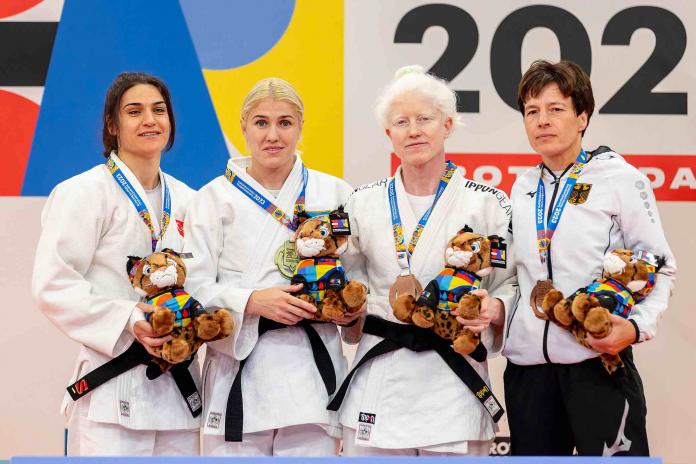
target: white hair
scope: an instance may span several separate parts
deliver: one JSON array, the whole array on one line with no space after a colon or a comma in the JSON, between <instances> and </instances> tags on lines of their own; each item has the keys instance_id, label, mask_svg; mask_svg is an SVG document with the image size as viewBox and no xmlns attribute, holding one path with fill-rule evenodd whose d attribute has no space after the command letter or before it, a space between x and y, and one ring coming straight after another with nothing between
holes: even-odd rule
<instances>
[{"instance_id":1,"label":"white hair","mask_svg":"<svg viewBox=\"0 0 696 464\"><path fill-rule=\"evenodd\" d=\"M396 70L393 80L383 89L376 102L375 109L375 115L380 124L385 128L390 128L389 116L393 102L407 92L417 92L432 100L433 105L447 118L452 118L453 122L452 129L461 122L457 110L457 97L455 92L449 88L446 82L430 74L426 73L423 67L418 65L409 65Z\"/></svg>"}]
</instances>

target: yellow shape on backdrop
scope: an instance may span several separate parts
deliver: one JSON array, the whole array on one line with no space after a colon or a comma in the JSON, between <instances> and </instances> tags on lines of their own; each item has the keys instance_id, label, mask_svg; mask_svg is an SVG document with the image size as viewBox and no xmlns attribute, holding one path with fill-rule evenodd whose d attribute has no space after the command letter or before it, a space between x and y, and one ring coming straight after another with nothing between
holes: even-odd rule
<instances>
[{"instance_id":1,"label":"yellow shape on backdrop","mask_svg":"<svg viewBox=\"0 0 696 464\"><path fill-rule=\"evenodd\" d=\"M261 79L269 77L280 77L291 83L302 97L305 107L305 121L301 140L298 147L307 166L340 177L343 173L343 0L320 1L316 0L296 0L293 16L283 36L273 48L256 60L243 66L226 70L202 70L224 134L239 152L246 154L245 143L240 127L240 115L242 100L254 84Z\"/></svg>"}]
</instances>

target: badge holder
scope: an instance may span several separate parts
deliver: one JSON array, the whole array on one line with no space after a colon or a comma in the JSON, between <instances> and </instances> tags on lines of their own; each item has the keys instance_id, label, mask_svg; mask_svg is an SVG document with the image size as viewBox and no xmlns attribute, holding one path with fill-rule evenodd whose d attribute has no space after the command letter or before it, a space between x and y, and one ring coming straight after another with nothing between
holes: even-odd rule
<instances>
[{"instance_id":1,"label":"badge holder","mask_svg":"<svg viewBox=\"0 0 696 464\"><path fill-rule=\"evenodd\" d=\"M504 238L494 235L488 237L490 244L490 252L491 266L498 268L506 268L507 248Z\"/></svg>"},{"instance_id":2,"label":"badge holder","mask_svg":"<svg viewBox=\"0 0 696 464\"><path fill-rule=\"evenodd\" d=\"M351 234L349 215L343 210L343 206L340 206L337 210L333 211L329 214L329 220L331 229L334 236L350 236Z\"/></svg>"}]
</instances>

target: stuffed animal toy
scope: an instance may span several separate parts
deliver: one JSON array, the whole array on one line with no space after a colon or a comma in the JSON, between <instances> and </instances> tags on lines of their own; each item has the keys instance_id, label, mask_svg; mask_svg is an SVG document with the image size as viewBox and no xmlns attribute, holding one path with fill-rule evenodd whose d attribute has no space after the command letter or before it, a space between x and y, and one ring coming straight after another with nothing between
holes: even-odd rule
<instances>
[{"instance_id":1,"label":"stuffed animal toy","mask_svg":"<svg viewBox=\"0 0 696 464\"><path fill-rule=\"evenodd\" d=\"M392 307L395 318L406 323L412 323L420 327L432 329L439 337L452 341L454 351L463 355L471 355L480 343L480 334L471 331L460 324L451 311L456 309L459 316L468 319L475 319L480 314L481 302L479 297L469 293L481 287L481 279L489 274L493 268L491 262L491 251L500 254L503 260L505 247L504 240L497 236L486 237L473 232L471 228L467 226L449 240L445 253L445 267L429 284L417 300L412 295L402 294L397 297Z\"/></svg>"},{"instance_id":2,"label":"stuffed animal toy","mask_svg":"<svg viewBox=\"0 0 696 464\"><path fill-rule=\"evenodd\" d=\"M300 260L291 279L292 284L302 283L303 287L295 296L314 305L317 309L314 320L331 321L341 319L345 314L358 311L366 301L367 291L365 284L355 281L348 281L340 261L339 256L347 249L349 229L347 215L340 209L325 215L311 217L300 215L300 223L295 236L295 247Z\"/></svg>"},{"instance_id":3,"label":"stuffed animal toy","mask_svg":"<svg viewBox=\"0 0 696 464\"><path fill-rule=\"evenodd\" d=\"M135 291L145 298L145 302L156 307L154 312L145 314L146 319L152 326L153 330L158 337L170 334L172 339L153 350L162 357L153 359L165 373L172 365L188 360L203 343L227 337L233 332L234 324L231 314L226 309L219 309L212 313L207 313L199 302L190 296L183 288L186 277L186 268L179 254L170 249L165 249L144 258L130 256L126 268Z\"/></svg>"},{"instance_id":4,"label":"stuffed animal toy","mask_svg":"<svg viewBox=\"0 0 696 464\"><path fill-rule=\"evenodd\" d=\"M564 298L562 293L556 289L551 289L544 297L541 311L532 305L535 315L542 319L549 320L570 331L580 343L587 347L592 348L585 339L587 332L596 338L604 338L612 332L611 313L626 318L630 315L633 305L641 301L653 290L658 269L664 264L664 260L644 252L634 253L630 250L616 248L605 256L603 264L603 275L588 286L578 290L568 298ZM601 354L601 360L608 373L612 374L624 366L619 355Z\"/></svg>"}]
</instances>

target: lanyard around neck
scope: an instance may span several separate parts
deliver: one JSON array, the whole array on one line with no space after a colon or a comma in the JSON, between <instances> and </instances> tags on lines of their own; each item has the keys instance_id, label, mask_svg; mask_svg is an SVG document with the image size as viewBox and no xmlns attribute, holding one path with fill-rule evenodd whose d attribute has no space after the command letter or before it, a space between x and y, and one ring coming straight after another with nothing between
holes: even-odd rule
<instances>
[{"instance_id":1,"label":"lanyard around neck","mask_svg":"<svg viewBox=\"0 0 696 464\"><path fill-rule=\"evenodd\" d=\"M161 240L165 233L169 224L171 215L171 196L164 176L161 176L164 195L162 217L160 223L161 228L159 235L155 232L150 213L144 202L112 157L110 157L106 162L107 168L116 182L129 199L136 209L142 220L150 232L151 238L152 252L155 252L159 241Z\"/></svg>"},{"instance_id":2,"label":"lanyard around neck","mask_svg":"<svg viewBox=\"0 0 696 464\"><path fill-rule=\"evenodd\" d=\"M290 216L256 190L228 167L225 172L225 176L232 186L233 186L273 217L277 221L292 231L297 230L298 224L298 214L305 211L305 194L308 181L308 169L302 164L302 177L303 175L302 186L299 195L295 202L293 216Z\"/></svg>"},{"instance_id":3,"label":"lanyard around neck","mask_svg":"<svg viewBox=\"0 0 696 464\"><path fill-rule=\"evenodd\" d=\"M432 205L428 209L423 215L417 225L414 231L407 247L405 241L402 224L399 211L394 178L391 179L388 188L388 192L396 253L399 264L403 271L408 271L410 268L410 258L413 253L433 210L439 199L456 171L457 167L450 161L448 161L445 170L440 179Z\"/></svg>"},{"instance_id":4,"label":"lanyard around neck","mask_svg":"<svg viewBox=\"0 0 696 464\"><path fill-rule=\"evenodd\" d=\"M543 167L539 178L536 196L536 219L537 241L539 255L541 263L545 264L548 258L548 251L554 234L569 197L573 190L574 186L588 161L588 157L584 150L581 149L566 181L563 186L560 196L554 206L547 226L545 223L545 189L543 181Z\"/></svg>"}]
</instances>

